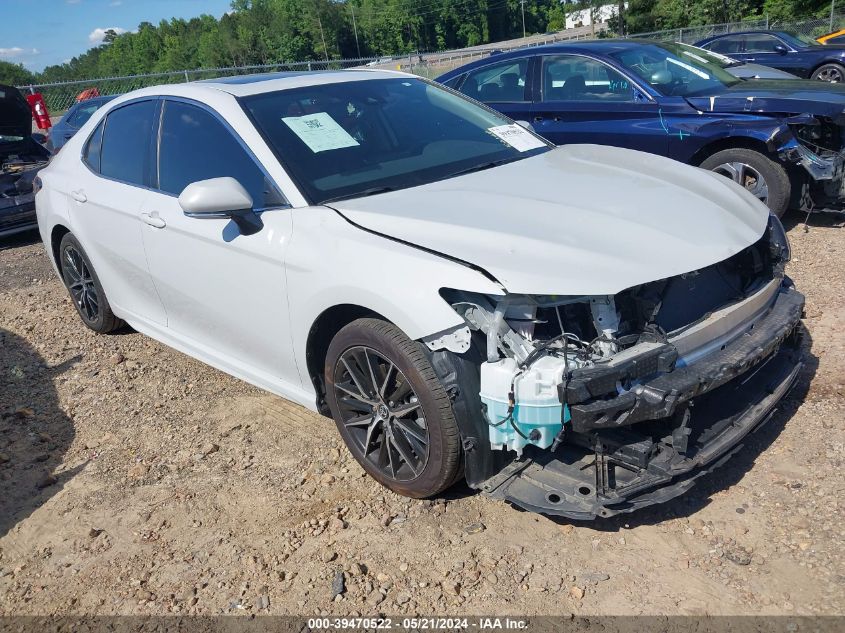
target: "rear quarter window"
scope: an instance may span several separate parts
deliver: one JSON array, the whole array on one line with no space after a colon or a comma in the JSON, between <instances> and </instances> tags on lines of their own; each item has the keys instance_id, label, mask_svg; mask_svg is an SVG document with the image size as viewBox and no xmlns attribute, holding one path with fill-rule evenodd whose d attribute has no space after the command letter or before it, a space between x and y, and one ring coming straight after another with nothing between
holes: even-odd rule
<instances>
[{"instance_id":1,"label":"rear quarter window","mask_svg":"<svg viewBox=\"0 0 845 633\"><path fill-rule=\"evenodd\" d=\"M103 119L99 124L92 135L89 138L84 148L82 157L87 166L96 173L100 173L100 159L103 131L105 122Z\"/></svg>"}]
</instances>

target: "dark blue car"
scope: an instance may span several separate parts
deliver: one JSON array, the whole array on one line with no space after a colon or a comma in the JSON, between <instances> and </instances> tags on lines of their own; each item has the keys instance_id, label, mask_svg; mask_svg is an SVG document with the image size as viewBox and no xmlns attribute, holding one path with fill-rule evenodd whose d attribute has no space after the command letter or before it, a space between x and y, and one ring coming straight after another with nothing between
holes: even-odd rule
<instances>
[{"instance_id":1,"label":"dark blue car","mask_svg":"<svg viewBox=\"0 0 845 633\"><path fill-rule=\"evenodd\" d=\"M813 41L804 41L789 33L777 31L750 31L724 34L710 37L697 42L696 46L729 56L740 61L760 64L788 72L803 78L816 79L831 82L845 82L845 46L834 44L823 46Z\"/></svg>"},{"instance_id":2,"label":"dark blue car","mask_svg":"<svg viewBox=\"0 0 845 633\"><path fill-rule=\"evenodd\" d=\"M539 133L556 144L589 143L618 146L662 155L723 174L744 186L780 215L787 207L805 208L839 203L842 184L845 113L845 87L810 80L740 80L690 47L647 41L625 40L602 40L533 47L486 58L441 75L437 80L478 100L516 120L527 122Z\"/></svg>"},{"instance_id":3,"label":"dark blue car","mask_svg":"<svg viewBox=\"0 0 845 633\"><path fill-rule=\"evenodd\" d=\"M93 113L109 101L114 99L116 95L102 96L90 98L76 103L69 108L60 121L50 128L47 148L54 153L58 152L63 146L87 121Z\"/></svg>"}]
</instances>

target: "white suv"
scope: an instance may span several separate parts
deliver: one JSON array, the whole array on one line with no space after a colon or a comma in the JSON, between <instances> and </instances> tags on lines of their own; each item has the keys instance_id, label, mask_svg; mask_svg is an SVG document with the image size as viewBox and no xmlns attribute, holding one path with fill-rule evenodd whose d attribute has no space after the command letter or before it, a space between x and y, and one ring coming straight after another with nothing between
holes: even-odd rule
<instances>
[{"instance_id":1,"label":"white suv","mask_svg":"<svg viewBox=\"0 0 845 633\"><path fill-rule=\"evenodd\" d=\"M435 495L463 476L473 487L536 511L582 518L609 515L672 498L741 444L791 385L800 367L796 330L804 300L782 273L790 252L781 225L755 197L725 178L654 155L586 144L556 148L520 125L449 89L399 72L358 70L252 76L143 89L117 98L98 111L40 175L37 210L43 241L86 326L104 334L124 324L238 377L333 418L345 442L366 471L387 487L414 498Z\"/></svg>"}]
</instances>

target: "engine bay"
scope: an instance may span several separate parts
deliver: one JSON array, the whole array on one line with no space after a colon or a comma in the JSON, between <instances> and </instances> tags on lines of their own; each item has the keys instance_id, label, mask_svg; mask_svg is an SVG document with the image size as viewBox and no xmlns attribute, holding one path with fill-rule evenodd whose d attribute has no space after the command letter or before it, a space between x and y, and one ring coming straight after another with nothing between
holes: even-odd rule
<instances>
[{"instance_id":1,"label":"engine bay","mask_svg":"<svg viewBox=\"0 0 845 633\"><path fill-rule=\"evenodd\" d=\"M791 384L795 374L795 329L804 300L798 292L784 290L784 267L790 256L780 221L772 217L764 235L755 243L724 261L681 275L636 286L612 296L487 296L444 290L444 296L464 320L477 346L484 351L479 367L481 416L487 426L486 443L490 451L511 456L508 466L481 486L491 492L510 479L510 486L532 469L571 483L579 504L597 504L594 514L608 515L602 504L663 483L691 467L717 438L726 443L738 426L706 419L694 407L699 400L719 405L719 390L735 390L737 378L754 366L772 366L771 373ZM539 509L574 516L585 510L567 506L566 495L556 492L551 496L559 510Z\"/></svg>"}]
</instances>

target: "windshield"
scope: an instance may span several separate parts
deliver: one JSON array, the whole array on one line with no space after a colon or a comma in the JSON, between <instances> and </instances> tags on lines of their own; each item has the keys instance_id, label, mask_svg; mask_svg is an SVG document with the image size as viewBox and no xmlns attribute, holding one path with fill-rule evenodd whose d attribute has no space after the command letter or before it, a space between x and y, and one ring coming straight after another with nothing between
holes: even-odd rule
<instances>
[{"instance_id":1,"label":"windshield","mask_svg":"<svg viewBox=\"0 0 845 633\"><path fill-rule=\"evenodd\" d=\"M778 32L777 34L781 39L794 48L798 49L805 48L808 46L822 46L811 37L803 34L795 34L787 32Z\"/></svg>"},{"instance_id":2,"label":"windshield","mask_svg":"<svg viewBox=\"0 0 845 633\"><path fill-rule=\"evenodd\" d=\"M723 88L737 84L741 81L723 69L721 65L699 54L695 48L674 44L653 43L629 48L610 54L620 63L645 81L664 96L694 96L716 92L720 92Z\"/></svg>"},{"instance_id":3,"label":"windshield","mask_svg":"<svg viewBox=\"0 0 845 633\"><path fill-rule=\"evenodd\" d=\"M548 151L550 145L508 119L448 90L418 79L400 77L322 84L241 98L243 106L280 160L312 204L415 186Z\"/></svg>"}]
</instances>

